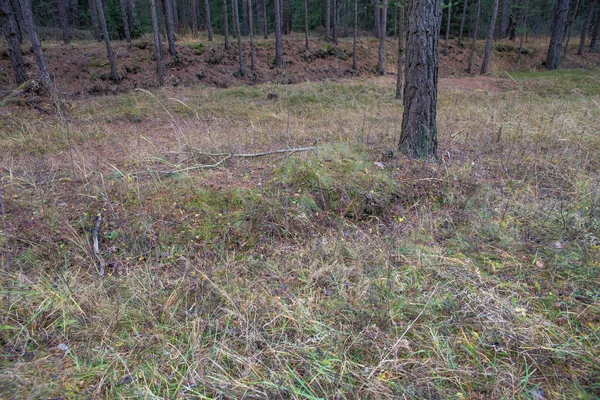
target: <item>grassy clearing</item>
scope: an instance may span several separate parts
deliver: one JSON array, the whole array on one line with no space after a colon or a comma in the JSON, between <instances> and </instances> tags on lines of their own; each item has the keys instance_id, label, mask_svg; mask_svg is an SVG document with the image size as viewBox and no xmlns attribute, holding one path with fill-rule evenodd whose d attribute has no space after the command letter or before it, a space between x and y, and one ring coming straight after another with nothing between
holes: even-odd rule
<instances>
[{"instance_id":1,"label":"grassy clearing","mask_svg":"<svg viewBox=\"0 0 600 400\"><path fill-rule=\"evenodd\" d=\"M229 89L176 89L92 99L72 104L68 125L9 108L0 128L4 192L13 269L2 272L0 389L7 398L87 397L111 398L458 398L597 398L600 394L600 257L599 154L600 100L598 71L513 75L520 86L501 91L441 90L439 114L440 162L423 162L382 156L398 141L400 106L392 97L393 82L388 78L280 86L270 85ZM221 161L225 152L244 153L316 144L315 152L224 161L218 168L200 168ZM89 232L98 211L104 216L100 247L108 266L105 278L98 277ZM278 101L265 100L272 90L280 95Z\"/></svg>"}]
</instances>

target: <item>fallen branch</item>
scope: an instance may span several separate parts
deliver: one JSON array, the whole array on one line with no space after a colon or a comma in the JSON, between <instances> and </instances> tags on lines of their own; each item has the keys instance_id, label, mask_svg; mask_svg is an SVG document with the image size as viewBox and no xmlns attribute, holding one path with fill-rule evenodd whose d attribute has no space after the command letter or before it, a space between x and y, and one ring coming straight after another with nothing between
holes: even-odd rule
<instances>
[{"instance_id":1,"label":"fallen branch","mask_svg":"<svg viewBox=\"0 0 600 400\"><path fill-rule=\"evenodd\" d=\"M104 276L105 272L106 263L101 255L99 248L99 237L98 239L101 224L102 220L102 216L99 212L95 221L94 226L92 230L93 250L95 256L98 262L99 266L98 271L100 276Z\"/></svg>"}]
</instances>

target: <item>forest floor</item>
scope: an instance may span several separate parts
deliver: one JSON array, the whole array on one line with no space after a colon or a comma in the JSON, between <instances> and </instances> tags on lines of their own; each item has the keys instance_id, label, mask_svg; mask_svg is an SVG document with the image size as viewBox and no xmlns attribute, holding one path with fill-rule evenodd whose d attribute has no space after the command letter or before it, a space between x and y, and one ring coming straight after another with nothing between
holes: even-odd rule
<instances>
[{"instance_id":1,"label":"forest floor","mask_svg":"<svg viewBox=\"0 0 600 400\"><path fill-rule=\"evenodd\" d=\"M580 68L541 73L533 68L507 68L496 53L491 75L471 78L442 66L438 107L439 160L425 161L385 156L398 145L402 104L394 98L395 75L376 77L370 73L283 85L277 82L248 85L182 85L145 90L117 90L117 95L90 96L87 79L68 81L54 102L29 104L13 100L0 107L0 173L4 205L8 254L2 253L0 319L0 398L354 399L502 399L597 399L600 389L600 68ZM239 155L305 147L313 150L248 157ZM101 214L97 255L91 231Z\"/></svg>"}]
</instances>

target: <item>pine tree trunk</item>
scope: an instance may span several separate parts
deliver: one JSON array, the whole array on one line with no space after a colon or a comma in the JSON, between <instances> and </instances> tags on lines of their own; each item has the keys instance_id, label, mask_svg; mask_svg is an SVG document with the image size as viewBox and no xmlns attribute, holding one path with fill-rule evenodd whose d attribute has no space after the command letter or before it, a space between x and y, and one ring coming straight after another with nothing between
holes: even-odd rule
<instances>
[{"instance_id":1,"label":"pine tree trunk","mask_svg":"<svg viewBox=\"0 0 600 400\"><path fill-rule=\"evenodd\" d=\"M180 24L179 17L178 13L177 0L164 0L169 2L170 3L171 17L172 24L173 28L173 33L177 32L178 34L180 31Z\"/></svg>"},{"instance_id":2,"label":"pine tree trunk","mask_svg":"<svg viewBox=\"0 0 600 400\"><path fill-rule=\"evenodd\" d=\"M261 8L263 19L263 26L262 24L264 40L268 38L268 26L267 9L266 4L267 0L261 0L262 2L262 8Z\"/></svg>"},{"instance_id":3,"label":"pine tree trunk","mask_svg":"<svg viewBox=\"0 0 600 400\"><path fill-rule=\"evenodd\" d=\"M164 84L163 72L162 57L162 47L160 37L160 33L157 13L156 0L151 0L151 11L153 30L156 64L157 62L157 71L159 86L163 86Z\"/></svg>"},{"instance_id":4,"label":"pine tree trunk","mask_svg":"<svg viewBox=\"0 0 600 400\"><path fill-rule=\"evenodd\" d=\"M15 13L9 0L0 0L0 21L4 28L4 33L7 41L10 58L17 86L18 86L27 81L28 79L25 68L18 36L18 27Z\"/></svg>"},{"instance_id":5,"label":"pine tree trunk","mask_svg":"<svg viewBox=\"0 0 600 400\"><path fill-rule=\"evenodd\" d=\"M357 71L357 50L358 28L358 0L354 0L354 22L353 43L353 71Z\"/></svg>"},{"instance_id":6,"label":"pine tree trunk","mask_svg":"<svg viewBox=\"0 0 600 400\"><path fill-rule=\"evenodd\" d=\"M401 135L398 150L412 158L435 157L437 150L437 128L436 124L437 106L438 62L438 46L441 21L441 0L409 0L408 18L409 24L406 51L406 77L404 87L404 106Z\"/></svg>"},{"instance_id":7,"label":"pine tree trunk","mask_svg":"<svg viewBox=\"0 0 600 400\"><path fill-rule=\"evenodd\" d=\"M211 19L210 0L204 0L205 12L205 26L207 30L208 40L208 41L212 42L213 40L213 36Z\"/></svg>"},{"instance_id":8,"label":"pine tree trunk","mask_svg":"<svg viewBox=\"0 0 600 400\"><path fill-rule=\"evenodd\" d=\"M526 0L525 8L523 16L522 28L521 37L520 35L519 56L518 61L519 63L522 61L523 49L523 43L527 26L527 20L529 9L530 0ZM516 33L516 27L515 25L514 30Z\"/></svg>"},{"instance_id":9,"label":"pine tree trunk","mask_svg":"<svg viewBox=\"0 0 600 400\"><path fill-rule=\"evenodd\" d=\"M497 18L499 5L499 0L494 0L492 15L488 32L487 41L481 68L481 74L487 73L493 41L494 36L494 32Z\"/></svg>"},{"instance_id":10,"label":"pine tree trunk","mask_svg":"<svg viewBox=\"0 0 600 400\"><path fill-rule=\"evenodd\" d=\"M249 9L248 0L242 0L242 22L243 20L242 29L242 34L244 35L248 35L249 29Z\"/></svg>"},{"instance_id":11,"label":"pine tree trunk","mask_svg":"<svg viewBox=\"0 0 600 400\"><path fill-rule=\"evenodd\" d=\"M379 36L381 32L381 0L374 0L374 34L376 38L379 38Z\"/></svg>"},{"instance_id":12,"label":"pine tree trunk","mask_svg":"<svg viewBox=\"0 0 600 400\"><path fill-rule=\"evenodd\" d=\"M378 64L378 75L385 75L385 45L387 25L387 4L388 0L381 0L380 11L380 26L379 41Z\"/></svg>"},{"instance_id":13,"label":"pine tree trunk","mask_svg":"<svg viewBox=\"0 0 600 400\"><path fill-rule=\"evenodd\" d=\"M19 0L20 2L26 32L30 39L32 47L40 74L40 80L43 86L49 90L52 90L52 85L40 42L36 29L29 0Z\"/></svg>"},{"instance_id":14,"label":"pine tree trunk","mask_svg":"<svg viewBox=\"0 0 600 400\"><path fill-rule=\"evenodd\" d=\"M309 27L308 8L308 0L304 0L304 4L305 24L305 46L306 50L309 50L309 31L308 33Z\"/></svg>"},{"instance_id":15,"label":"pine tree trunk","mask_svg":"<svg viewBox=\"0 0 600 400\"><path fill-rule=\"evenodd\" d=\"M464 28L466 17L466 13L468 6L468 0L464 0L463 7L463 11L462 15L461 20L459 35L458 46L461 47L463 46L462 39L463 41L463 36Z\"/></svg>"},{"instance_id":16,"label":"pine tree trunk","mask_svg":"<svg viewBox=\"0 0 600 400\"><path fill-rule=\"evenodd\" d=\"M230 47L229 42L229 32L228 19L227 4L227 0L223 0L223 12L224 32L224 49L228 51Z\"/></svg>"},{"instance_id":17,"label":"pine tree trunk","mask_svg":"<svg viewBox=\"0 0 600 400\"><path fill-rule=\"evenodd\" d=\"M102 41L102 34L99 21L98 20L98 14L96 5L95 0L88 0L88 4L89 8L93 31L95 39L99 42Z\"/></svg>"},{"instance_id":18,"label":"pine tree trunk","mask_svg":"<svg viewBox=\"0 0 600 400\"><path fill-rule=\"evenodd\" d=\"M239 70L241 77L245 76L245 72L244 59L242 43L241 37L240 22L238 4L238 0L232 0L232 12L235 16L235 24L234 28L236 32L238 44L239 64L240 69Z\"/></svg>"},{"instance_id":19,"label":"pine tree trunk","mask_svg":"<svg viewBox=\"0 0 600 400\"><path fill-rule=\"evenodd\" d=\"M448 54L449 39L450 29L451 22L452 0L450 0L448 6L446 29L445 39L445 43L443 52L444 56L447 56Z\"/></svg>"},{"instance_id":20,"label":"pine tree trunk","mask_svg":"<svg viewBox=\"0 0 600 400\"><path fill-rule=\"evenodd\" d=\"M80 26L80 15L79 4L78 0L71 0L71 12L69 13L70 17L71 23L75 28L79 28Z\"/></svg>"},{"instance_id":21,"label":"pine tree trunk","mask_svg":"<svg viewBox=\"0 0 600 400\"><path fill-rule=\"evenodd\" d=\"M124 28L125 35L127 43L131 43L131 34L129 20L127 10L127 3L126 5L127 0L120 0L120 6Z\"/></svg>"},{"instance_id":22,"label":"pine tree trunk","mask_svg":"<svg viewBox=\"0 0 600 400\"><path fill-rule=\"evenodd\" d=\"M119 82L119 78L117 70L110 40L103 7L101 0L95 0L98 13L99 20L102 30L107 52L107 57L109 61L111 72L111 79L115 82Z\"/></svg>"},{"instance_id":23,"label":"pine tree trunk","mask_svg":"<svg viewBox=\"0 0 600 400\"><path fill-rule=\"evenodd\" d=\"M275 63L278 68L283 68L282 41L282 27L281 0L274 0L275 22L275 37L276 49Z\"/></svg>"},{"instance_id":24,"label":"pine tree trunk","mask_svg":"<svg viewBox=\"0 0 600 400\"><path fill-rule=\"evenodd\" d=\"M338 43L337 27L338 27L337 21L338 5L338 0L331 0L332 4L332 25L333 41L334 45L337 45Z\"/></svg>"},{"instance_id":25,"label":"pine tree trunk","mask_svg":"<svg viewBox=\"0 0 600 400\"><path fill-rule=\"evenodd\" d=\"M597 50L597 46L598 38L600 31L600 6L598 6L597 8L596 6L595 19L595 23L594 23L591 35L590 45L589 49L590 53L595 53Z\"/></svg>"},{"instance_id":26,"label":"pine tree trunk","mask_svg":"<svg viewBox=\"0 0 600 400\"><path fill-rule=\"evenodd\" d=\"M251 64L251 70L256 72L255 49L254 38L253 5L253 0L248 0L248 5L249 11L248 15L249 17L249 28L250 42Z\"/></svg>"},{"instance_id":27,"label":"pine tree trunk","mask_svg":"<svg viewBox=\"0 0 600 400\"><path fill-rule=\"evenodd\" d=\"M174 21L172 0L164 0L165 15L167 35L168 42L169 48L169 53L172 58L176 58L177 56L174 34L175 29L174 25Z\"/></svg>"},{"instance_id":28,"label":"pine tree trunk","mask_svg":"<svg viewBox=\"0 0 600 400\"><path fill-rule=\"evenodd\" d=\"M130 30L133 37L137 36L139 33L139 22L137 14L136 5L136 0L127 0L127 8L130 26Z\"/></svg>"},{"instance_id":29,"label":"pine tree trunk","mask_svg":"<svg viewBox=\"0 0 600 400\"><path fill-rule=\"evenodd\" d=\"M325 3L325 41L328 42L331 40L331 0L326 0Z\"/></svg>"},{"instance_id":30,"label":"pine tree trunk","mask_svg":"<svg viewBox=\"0 0 600 400\"><path fill-rule=\"evenodd\" d=\"M592 23L596 5L597 1L593 1L593 0L588 3L588 6L586 12L586 18L583 26L581 31L580 42L577 54L578 56L582 56L583 54L585 43Z\"/></svg>"},{"instance_id":31,"label":"pine tree trunk","mask_svg":"<svg viewBox=\"0 0 600 400\"><path fill-rule=\"evenodd\" d=\"M190 2L191 28L193 37L196 38L198 34L198 23L197 6L198 8L197 0L190 0Z\"/></svg>"},{"instance_id":32,"label":"pine tree trunk","mask_svg":"<svg viewBox=\"0 0 600 400\"><path fill-rule=\"evenodd\" d=\"M66 44L68 44L70 40L69 26L68 19L68 11L67 0L52 0L55 8L57 19L57 23L61 30L62 31L63 41Z\"/></svg>"},{"instance_id":33,"label":"pine tree trunk","mask_svg":"<svg viewBox=\"0 0 600 400\"><path fill-rule=\"evenodd\" d=\"M471 49L469 59L468 67L467 71L470 75L473 70L474 58L476 43L480 17L481 9L481 0L477 0L476 13L474 29L472 33L473 36Z\"/></svg>"},{"instance_id":34,"label":"pine tree trunk","mask_svg":"<svg viewBox=\"0 0 600 400\"><path fill-rule=\"evenodd\" d=\"M580 0L577 0L573 16L569 22L566 31L566 38L563 55L563 58L567 56L568 48L570 42L571 30L574 23L578 16L580 3Z\"/></svg>"},{"instance_id":35,"label":"pine tree trunk","mask_svg":"<svg viewBox=\"0 0 600 400\"><path fill-rule=\"evenodd\" d=\"M13 0L11 3L17 23L17 31L19 43L22 44L23 40L23 37L26 30L21 7L19 0Z\"/></svg>"},{"instance_id":36,"label":"pine tree trunk","mask_svg":"<svg viewBox=\"0 0 600 400\"><path fill-rule=\"evenodd\" d=\"M502 16L501 20L500 27L497 37L500 39L506 39L508 36L508 31L510 23L511 13L511 0L503 0L502 9Z\"/></svg>"},{"instance_id":37,"label":"pine tree trunk","mask_svg":"<svg viewBox=\"0 0 600 400\"><path fill-rule=\"evenodd\" d=\"M396 99L401 100L403 99L403 66L405 45L404 22L405 17L404 6L405 5L401 4L397 7L399 7L398 48L397 71L396 98Z\"/></svg>"},{"instance_id":38,"label":"pine tree trunk","mask_svg":"<svg viewBox=\"0 0 600 400\"><path fill-rule=\"evenodd\" d=\"M570 0L557 0L554 10L554 14L552 30L552 34L546 60L546 68L549 70L557 70L560 66L560 61L562 45L565 33L565 30L568 19Z\"/></svg>"}]
</instances>

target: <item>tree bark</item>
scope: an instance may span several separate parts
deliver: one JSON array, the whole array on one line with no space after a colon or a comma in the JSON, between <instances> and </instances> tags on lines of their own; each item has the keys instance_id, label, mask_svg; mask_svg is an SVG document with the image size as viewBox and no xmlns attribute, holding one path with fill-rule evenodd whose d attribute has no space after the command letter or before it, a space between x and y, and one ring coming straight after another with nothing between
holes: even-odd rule
<instances>
[{"instance_id":1,"label":"tree bark","mask_svg":"<svg viewBox=\"0 0 600 400\"><path fill-rule=\"evenodd\" d=\"M52 89L52 85L40 42L36 29L29 0L19 0L20 2L26 32L30 39L32 47L40 74L40 80L42 84L46 89L50 90Z\"/></svg>"},{"instance_id":2,"label":"tree bark","mask_svg":"<svg viewBox=\"0 0 600 400\"><path fill-rule=\"evenodd\" d=\"M204 0L205 12L205 26L207 30L208 40L208 41L212 42L213 40L213 36L211 19L210 0Z\"/></svg>"},{"instance_id":3,"label":"tree bark","mask_svg":"<svg viewBox=\"0 0 600 400\"><path fill-rule=\"evenodd\" d=\"M223 12L224 32L224 49L228 51L230 47L229 40L229 34L228 19L227 4L227 0L223 0Z\"/></svg>"},{"instance_id":4,"label":"tree bark","mask_svg":"<svg viewBox=\"0 0 600 400\"><path fill-rule=\"evenodd\" d=\"M125 35L127 43L131 43L131 34L129 20L127 10L127 3L126 5L127 0L120 0L120 6L122 17L124 28Z\"/></svg>"},{"instance_id":5,"label":"tree bark","mask_svg":"<svg viewBox=\"0 0 600 400\"><path fill-rule=\"evenodd\" d=\"M578 16L580 3L580 0L577 0L573 16L572 17L568 24L566 31L566 40L564 48L563 57L566 57L570 41L571 31L573 25Z\"/></svg>"},{"instance_id":6,"label":"tree bark","mask_svg":"<svg viewBox=\"0 0 600 400\"><path fill-rule=\"evenodd\" d=\"M546 60L546 68L549 70L557 70L560 66L560 62L562 43L564 38L566 25L568 20L568 15L570 3L570 0L557 0L555 5L552 29L552 34Z\"/></svg>"},{"instance_id":7,"label":"tree bark","mask_svg":"<svg viewBox=\"0 0 600 400\"><path fill-rule=\"evenodd\" d=\"M332 4L332 25L333 41L334 45L338 45L337 25L338 0L331 0Z\"/></svg>"},{"instance_id":8,"label":"tree bark","mask_svg":"<svg viewBox=\"0 0 600 400\"><path fill-rule=\"evenodd\" d=\"M595 12L595 8L597 1L591 0L588 5L586 12L586 18L583 26L581 31L580 42L577 54L578 56L582 56L584 50L585 44L593 19L594 14Z\"/></svg>"},{"instance_id":9,"label":"tree bark","mask_svg":"<svg viewBox=\"0 0 600 400\"><path fill-rule=\"evenodd\" d=\"M249 18L249 28L250 42L251 64L251 70L256 72L255 51L254 38L253 5L253 0L248 0L248 4L249 12L248 14Z\"/></svg>"},{"instance_id":10,"label":"tree bark","mask_svg":"<svg viewBox=\"0 0 600 400\"><path fill-rule=\"evenodd\" d=\"M463 41L463 36L464 28L466 17L466 13L468 6L468 0L464 0L463 7L463 11L461 19L459 35L458 46L461 47L463 46L462 39Z\"/></svg>"},{"instance_id":11,"label":"tree bark","mask_svg":"<svg viewBox=\"0 0 600 400\"><path fill-rule=\"evenodd\" d=\"M381 9L380 11L381 0L374 0L374 34L376 38L380 38L379 37L381 30Z\"/></svg>"},{"instance_id":12,"label":"tree bark","mask_svg":"<svg viewBox=\"0 0 600 400\"><path fill-rule=\"evenodd\" d=\"M242 0L242 34L244 35L248 35L249 29L249 9L248 0Z\"/></svg>"},{"instance_id":13,"label":"tree bark","mask_svg":"<svg viewBox=\"0 0 600 400\"><path fill-rule=\"evenodd\" d=\"M443 51L444 56L447 56L448 54L449 39L452 11L452 0L449 0L448 6L447 19L444 50Z\"/></svg>"},{"instance_id":14,"label":"tree bark","mask_svg":"<svg viewBox=\"0 0 600 400\"><path fill-rule=\"evenodd\" d=\"M331 40L331 0L326 0L325 3L325 41L328 42Z\"/></svg>"},{"instance_id":15,"label":"tree bark","mask_svg":"<svg viewBox=\"0 0 600 400\"><path fill-rule=\"evenodd\" d=\"M405 17L404 6L402 3L398 5L399 9L398 46L397 73L396 95L396 99L401 100L403 99L403 89L402 85L403 81L403 67L405 46L404 21Z\"/></svg>"},{"instance_id":16,"label":"tree bark","mask_svg":"<svg viewBox=\"0 0 600 400\"><path fill-rule=\"evenodd\" d=\"M196 38L198 34L198 23L197 6L198 8L197 0L190 0L190 2L191 28L193 37Z\"/></svg>"},{"instance_id":17,"label":"tree bark","mask_svg":"<svg viewBox=\"0 0 600 400\"><path fill-rule=\"evenodd\" d=\"M305 24L305 46L306 50L309 50L309 27L308 8L308 0L304 0L304 4Z\"/></svg>"},{"instance_id":18,"label":"tree bark","mask_svg":"<svg viewBox=\"0 0 600 400\"><path fill-rule=\"evenodd\" d=\"M381 0L380 7L380 26L379 41L378 64L378 75L385 75L385 46L387 22L387 4L388 0Z\"/></svg>"},{"instance_id":19,"label":"tree bark","mask_svg":"<svg viewBox=\"0 0 600 400\"><path fill-rule=\"evenodd\" d=\"M80 15L79 4L78 0L71 0L71 12L69 13L70 17L71 23L74 27L79 28L80 26Z\"/></svg>"},{"instance_id":20,"label":"tree bark","mask_svg":"<svg viewBox=\"0 0 600 400\"><path fill-rule=\"evenodd\" d=\"M99 20L102 30L107 52L107 57L109 61L111 72L111 79L115 82L119 82L119 78L112 49L105 17L103 5L101 0L95 0L98 13Z\"/></svg>"},{"instance_id":21,"label":"tree bark","mask_svg":"<svg viewBox=\"0 0 600 400\"><path fill-rule=\"evenodd\" d=\"M17 31L19 43L22 44L23 40L23 34L24 34L26 30L21 7L19 0L8 0L10 1L13 9L17 24Z\"/></svg>"},{"instance_id":22,"label":"tree bark","mask_svg":"<svg viewBox=\"0 0 600 400\"><path fill-rule=\"evenodd\" d=\"M9 0L0 0L0 20L4 28L4 33L7 41L10 58L17 85L18 86L27 81L28 79L25 68L18 36L18 27L15 13Z\"/></svg>"},{"instance_id":23,"label":"tree bark","mask_svg":"<svg viewBox=\"0 0 600 400\"><path fill-rule=\"evenodd\" d=\"M134 37L139 34L139 22L137 14L136 5L136 0L127 0L127 10L129 19L131 33Z\"/></svg>"},{"instance_id":24,"label":"tree bark","mask_svg":"<svg viewBox=\"0 0 600 400\"><path fill-rule=\"evenodd\" d=\"M240 22L238 4L238 0L232 0L232 11L235 16L235 24L234 28L236 32L238 44L239 66L240 67L239 71L241 76L245 76L245 72L244 59L242 43L241 35Z\"/></svg>"},{"instance_id":25,"label":"tree bark","mask_svg":"<svg viewBox=\"0 0 600 400\"><path fill-rule=\"evenodd\" d=\"M502 16L499 31L497 35L498 39L506 39L508 36L508 32L510 24L511 12L512 5L510 0L503 0L502 7Z\"/></svg>"},{"instance_id":26,"label":"tree bark","mask_svg":"<svg viewBox=\"0 0 600 400\"><path fill-rule=\"evenodd\" d=\"M523 43L525 35L525 31L527 27L527 20L529 9L530 0L526 0L524 13L523 14L522 30L520 37L519 54L519 59L518 57L519 64L522 60L523 48ZM516 33L516 27L515 25L514 30Z\"/></svg>"},{"instance_id":27,"label":"tree bark","mask_svg":"<svg viewBox=\"0 0 600 400\"><path fill-rule=\"evenodd\" d=\"M438 60L438 46L441 21L441 0L409 0L408 18L409 24L406 51L407 55L406 74L404 89L404 105L401 135L399 146L400 151L412 158L435 157L437 150L437 128L436 124L437 106Z\"/></svg>"},{"instance_id":28,"label":"tree bark","mask_svg":"<svg viewBox=\"0 0 600 400\"><path fill-rule=\"evenodd\" d=\"M597 46L598 38L600 31L600 6L596 7L595 18L595 22L592 31L591 36L590 45L589 49L590 53L595 53L597 50Z\"/></svg>"},{"instance_id":29,"label":"tree bark","mask_svg":"<svg viewBox=\"0 0 600 400\"><path fill-rule=\"evenodd\" d=\"M494 0L491 20L488 32L487 41L481 68L481 74L487 73L493 41L494 36L494 32L497 18L499 5L499 0Z\"/></svg>"},{"instance_id":30,"label":"tree bark","mask_svg":"<svg viewBox=\"0 0 600 400\"><path fill-rule=\"evenodd\" d=\"M88 0L88 4L89 8L93 31L95 39L99 42L102 41L102 34L99 21L98 20L98 14L96 5L95 0Z\"/></svg>"},{"instance_id":31,"label":"tree bark","mask_svg":"<svg viewBox=\"0 0 600 400\"><path fill-rule=\"evenodd\" d=\"M261 8L263 19L263 26L262 24L264 39L268 39L268 24L267 11L266 4L267 0L261 0L262 2L262 8Z\"/></svg>"},{"instance_id":32,"label":"tree bark","mask_svg":"<svg viewBox=\"0 0 600 400\"><path fill-rule=\"evenodd\" d=\"M157 12L156 4L156 0L151 0L151 11L153 30L156 64L157 62L157 74L159 83L159 87L164 85L163 71L162 58L162 47L161 43Z\"/></svg>"},{"instance_id":33,"label":"tree bark","mask_svg":"<svg viewBox=\"0 0 600 400\"><path fill-rule=\"evenodd\" d=\"M172 58L176 58L177 56L174 34L175 29L174 24L173 8L172 3L173 0L164 0L165 16L167 35L168 42L169 48L169 53Z\"/></svg>"},{"instance_id":34,"label":"tree bark","mask_svg":"<svg viewBox=\"0 0 600 400\"><path fill-rule=\"evenodd\" d=\"M274 0L275 22L275 37L276 49L275 63L278 68L283 68L282 47L282 25L281 0Z\"/></svg>"},{"instance_id":35,"label":"tree bark","mask_svg":"<svg viewBox=\"0 0 600 400\"><path fill-rule=\"evenodd\" d=\"M354 21L353 42L353 71L357 71L357 49L358 27L358 0L354 0Z\"/></svg>"},{"instance_id":36,"label":"tree bark","mask_svg":"<svg viewBox=\"0 0 600 400\"><path fill-rule=\"evenodd\" d=\"M477 1L476 9L475 26L474 26L472 43L467 71L470 75L473 70L474 58L476 43L480 17L481 9L481 0Z\"/></svg>"},{"instance_id":37,"label":"tree bark","mask_svg":"<svg viewBox=\"0 0 600 400\"><path fill-rule=\"evenodd\" d=\"M57 22L62 32L63 40L65 44L68 44L70 40L69 26L68 15L68 9L67 0L53 0L53 4L55 8L58 21Z\"/></svg>"}]
</instances>

